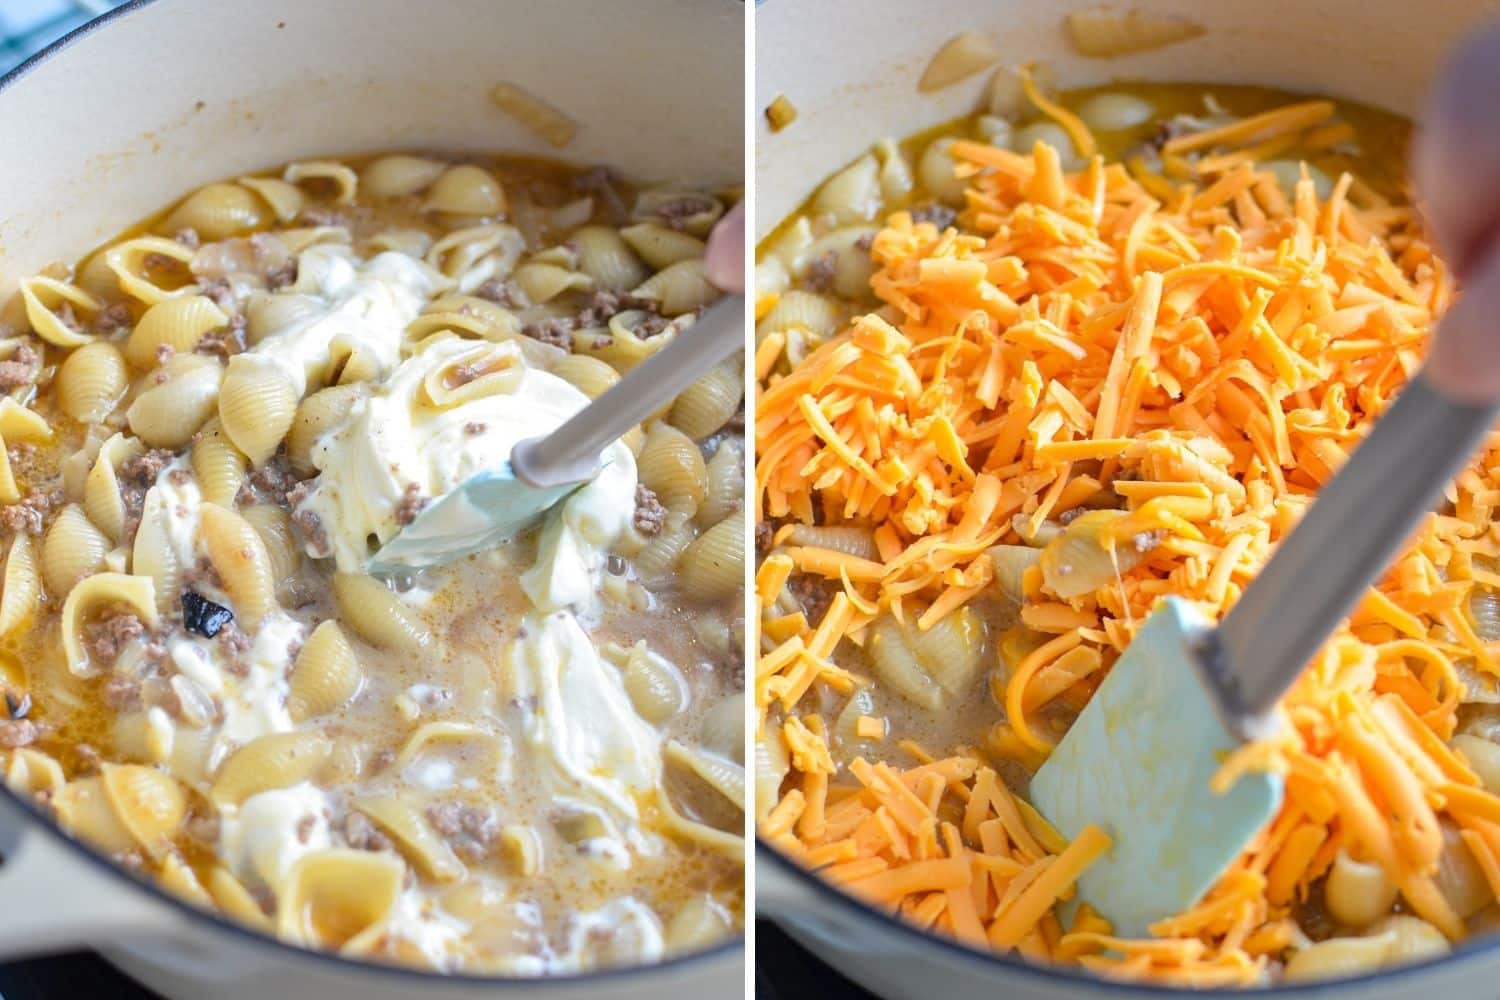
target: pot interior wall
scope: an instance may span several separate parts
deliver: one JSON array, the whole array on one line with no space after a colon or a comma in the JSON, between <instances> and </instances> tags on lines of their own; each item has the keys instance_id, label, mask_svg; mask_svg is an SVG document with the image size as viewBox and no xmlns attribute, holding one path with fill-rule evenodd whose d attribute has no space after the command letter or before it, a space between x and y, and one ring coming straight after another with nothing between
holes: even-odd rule
<instances>
[{"instance_id":1,"label":"pot interior wall","mask_svg":"<svg viewBox=\"0 0 1500 1000\"><path fill-rule=\"evenodd\" d=\"M83 36L0 91L0 134L8 138L0 162L0 294L8 294L19 277L55 259L71 259L203 182L304 157L399 148L547 153L580 163L608 162L641 179L737 184L743 177L743 6L735 0L635 0L625 5L578 0L449 0L431 4L394 0L334 0L313 4L292 0L150 0L120 19ZM575 143L558 153L496 109L487 93L499 81L515 82L554 104L581 124Z\"/></svg>"},{"instance_id":2,"label":"pot interior wall","mask_svg":"<svg viewBox=\"0 0 1500 1000\"><path fill-rule=\"evenodd\" d=\"M756 110L784 93L800 111L795 123L775 134L758 114L756 141L756 231L762 235L792 211L826 176L885 136L902 137L976 109L989 79L988 72L933 94L918 94L916 84L931 57L954 35L972 28L998 39L1007 63L1048 62L1064 86L1083 86L1120 79L1249 83L1355 99L1414 115L1446 50L1476 21L1500 8L1494 0L1430 0L1416 5L1364 0L1273 0L1209 4L1194 0L1143 0L1119 6L1180 15L1209 29L1201 38L1152 52L1106 60L1080 58L1066 42L1062 20L1069 11L1097 7L1098 0L980 3L969 0L930 0L918 5L880 0L809 3L792 0L770 0L756 10Z\"/></svg>"}]
</instances>

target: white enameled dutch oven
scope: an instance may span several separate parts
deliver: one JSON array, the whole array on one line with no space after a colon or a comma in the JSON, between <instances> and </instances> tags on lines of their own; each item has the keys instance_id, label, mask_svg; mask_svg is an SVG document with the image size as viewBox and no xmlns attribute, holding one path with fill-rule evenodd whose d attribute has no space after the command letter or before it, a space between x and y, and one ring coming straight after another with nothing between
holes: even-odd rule
<instances>
[{"instance_id":1,"label":"white enameled dutch oven","mask_svg":"<svg viewBox=\"0 0 1500 1000\"><path fill-rule=\"evenodd\" d=\"M0 82L0 298L13 293L16 280L57 259L71 260L204 182L301 158L392 149L553 152L491 105L487 92L501 80L517 83L559 107L580 123L577 139L562 155L578 163L610 163L638 178L712 185L740 184L743 176L743 6L735 0L545 0L136 0L48 49ZM744 982L743 948L736 942L653 966L542 980L449 977L365 964L292 948L188 907L63 836L32 806L0 790L0 958L94 946L125 971L170 998L225 1000L316 997L320 1000L492 996L697 998L738 995Z\"/></svg>"},{"instance_id":2,"label":"white enameled dutch oven","mask_svg":"<svg viewBox=\"0 0 1500 1000\"><path fill-rule=\"evenodd\" d=\"M1416 114L1446 51L1481 19L1500 11L1494 0L1428 0L1410 4L1364 0L1118 0L1116 5L1182 16L1208 29L1202 37L1166 48L1107 60L1081 58L1064 38L1063 17L1071 11L1097 6L1099 0L818 0L765 0L755 9L756 109L783 93L799 112L794 124L774 134L759 115L755 135L755 232L760 239L810 195L820 182L884 137L904 137L977 109L989 77L985 73L935 93L919 94L916 83L933 55L951 37L970 28L998 38L1009 62L1047 62L1062 86L1084 86L1119 79L1257 84L1359 100L1408 115ZM1171 997L1184 991L1104 981L1065 968L1044 968L1012 958L970 950L947 939L927 935L839 893L761 843L757 852L757 908L848 977L889 1000L992 998ZM1445 959L1337 982L1261 991L1260 996L1380 1000L1420 996L1476 998L1500 996L1500 937L1476 939Z\"/></svg>"}]
</instances>

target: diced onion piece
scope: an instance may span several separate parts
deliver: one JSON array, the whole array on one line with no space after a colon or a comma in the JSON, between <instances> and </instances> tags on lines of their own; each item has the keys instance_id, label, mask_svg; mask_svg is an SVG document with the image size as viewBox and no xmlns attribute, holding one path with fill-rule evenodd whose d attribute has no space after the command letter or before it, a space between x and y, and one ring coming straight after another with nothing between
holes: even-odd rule
<instances>
[{"instance_id":1,"label":"diced onion piece","mask_svg":"<svg viewBox=\"0 0 1500 1000\"><path fill-rule=\"evenodd\" d=\"M919 91L925 93L942 89L982 71L998 62L1002 55L994 41L978 32L968 31L953 38L931 59L918 85Z\"/></svg>"},{"instance_id":2,"label":"diced onion piece","mask_svg":"<svg viewBox=\"0 0 1500 1000\"><path fill-rule=\"evenodd\" d=\"M1070 13L1065 19L1066 32L1076 51L1085 56L1104 58L1152 50L1200 36L1206 31L1202 26L1184 19L1152 13L1137 9L1121 10L1107 5Z\"/></svg>"},{"instance_id":3,"label":"diced onion piece","mask_svg":"<svg viewBox=\"0 0 1500 1000\"><path fill-rule=\"evenodd\" d=\"M505 81L495 85L491 91L491 100L503 111L556 148L563 148L570 144L576 134L577 124L559 110L514 84Z\"/></svg>"},{"instance_id":4,"label":"diced onion piece","mask_svg":"<svg viewBox=\"0 0 1500 1000\"><path fill-rule=\"evenodd\" d=\"M778 132L791 124L798 117L798 110L785 95L779 95L766 107L765 114L772 132Z\"/></svg>"}]
</instances>

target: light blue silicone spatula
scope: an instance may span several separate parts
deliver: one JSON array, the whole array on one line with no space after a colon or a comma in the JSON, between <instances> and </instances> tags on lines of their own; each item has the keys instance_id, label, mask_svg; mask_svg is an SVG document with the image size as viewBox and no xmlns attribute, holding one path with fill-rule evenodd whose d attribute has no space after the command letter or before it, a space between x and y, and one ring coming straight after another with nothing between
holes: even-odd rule
<instances>
[{"instance_id":1,"label":"light blue silicone spatula","mask_svg":"<svg viewBox=\"0 0 1500 1000\"><path fill-rule=\"evenodd\" d=\"M477 473L425 507L412 522L384 544L369 561L368 568L376 574L437 565L501 544L541 517L549 508L598 475L603 451L642 420L666 406L678 393L744 346L744 296L728 294L666 345L628 372L619 382L546 436L518 442L506 463Z\"/></svg>"},{"instance_id":2,"label":"light blue silicone spatula","mask_svg":"<svg viewBox=\"0 0 1500 1000\"><path fill-rule=\"evenodd\" d=\"M1278 810L1283 792L1278 776L1245 774L1222 796L1208 787L1226 752L1277 727L1276 705L1321 645L1391 561L1495 422L1500 393L1500 210L1488 215L1488 231L1435 214L1432 220L1467 291L1440 324L1429 361L1380 420L1216 629L1190 603L1170 597L1151 615L1030 785L1033 804L1067 837L1075 837L1087 823L1099 824L1111 835L1114 846L1081 877L1077 895L1110 920L1119 935L1144 936L1153 922L1193 907ZM1494 109L1468 115L1452 106L1454 90L1492 100L1500 85L1496 59L1470 66L1481 43L1461 56L1437 98L1417 161L1424 181L1443 175L1455 142L1454 119L1496 130ZM1488 146L1488 186L1470 194L1500 209L1500 144L1490 139L1464 139L1465 170L1473 171L1473 143ZM1500 48L1500 36L1492 32L1486 44L1491 58ZM1465 87L1453 83L1466 70L1478 77Z\"/></svg>"}]
</instances>

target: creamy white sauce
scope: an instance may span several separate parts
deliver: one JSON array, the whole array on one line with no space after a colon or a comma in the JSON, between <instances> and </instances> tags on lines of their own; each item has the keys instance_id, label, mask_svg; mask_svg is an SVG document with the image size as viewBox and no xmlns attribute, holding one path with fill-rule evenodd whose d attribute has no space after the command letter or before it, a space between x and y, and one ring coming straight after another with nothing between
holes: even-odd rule
<instances>
[{"instance_id":1,"label":"creamy white sauce","mask_svg":"<svg viewBox=\"0 0 1500 1000\"><path fill-rule=\"evenodd\" d=\"M222 709L215 756L266 733L287 731L294 727L286 707L287 673L293 661L291 649L306 639L308 628L278 608L267 615L253 634L251 647L240 658L247 671L239 677L230 668L230 658L224 643L184 629L166 641L168 657L179 672L220 701ZM198 486L186 477L174 476L174 471L189 469L188 459L180 457L164 468L146 498L144 517L160 516L179 567L192 568L204 555L197 538L202 498ZM226 592L199 580L194 589L212 601L235 610Z\"/></svg>"},{"instance_id":2,"label":"creamy white sauce","mask_svg":"<svg viewBox=\"0 0 1500 1000\"><path fill-rule=\"evenodd\" d=\"M662 776L661 736L634 711L617 670L604 663L574 615L564 611L529 615L522 621L521 634L505 651L502 667L515 698L527 706L521 738L537 769L558 792L558 799L572 798L601 812L617 841L630 835L639 816L637 797L657 787ZM632 846L641 849L640 837L631 836Z\"/></svg>"},{"instance_id":3,"label":"creamy white sauce","mask_svg":"<svg viewBox=\"0 0 1500 1000\"><path fill-rule=\"evenodd\" d=\"M396 516L409 487L430 500L442 497L479 472L502 468L517 442L549 433L589 402L586 396L566 381L529 366L516 342L492 344L451 337L430 339L369 396L354 403L348 420L313 446L312 461L322 474L300 509L316 512L325 528L339 569L350 572L362 571L370 554L369 538L386 543L402 528ZM543 609L592 603L606 547L627 527L634 508L635 466L631 451L618 441L607 450L602 474L562 502L548 515L537 568L523 578L528 594ZM430 377L472 358L507 370L498 391L434 405L426 388Z\"/></svg>"},{"instance_id":4,"label":"creamy white sauce","mask_svg":"<svg viewBox=\"0 0 1500 1000\"><path fill-rule=\"evenodd\" d=\"M314 785L305 782L291 787L263 792L247 798L237 809L226 806L221 810L220 821L219 854L234 874L248 884L266 886L279 896L292 867L306 854L329 848L332 843L326 817L328 806L325 794Z\"/></svg>"},{"instance_id":5,"label":"creamy white sauce","mask_svg":"<svg viewBox=\"0 0 1500 1000\"><path fill-rule=\"evenodd\" d=\"M325 244L307 248L298 257L298 277L290 292L310 297L320 307L309 310L282 328L264 335L247 351L231 358L229 372L242 368L274 369L284 374L300 399L307 391L310 381L327 367L331 359L355 353L374 362L381 372L389 371L399 360L405 330L432 295L451 286L451 281L422 261L401 253L387 252L360 262L348 246Z\"/></svg>"}]
</instances>

